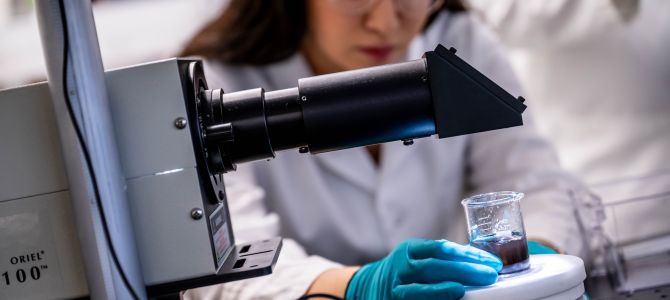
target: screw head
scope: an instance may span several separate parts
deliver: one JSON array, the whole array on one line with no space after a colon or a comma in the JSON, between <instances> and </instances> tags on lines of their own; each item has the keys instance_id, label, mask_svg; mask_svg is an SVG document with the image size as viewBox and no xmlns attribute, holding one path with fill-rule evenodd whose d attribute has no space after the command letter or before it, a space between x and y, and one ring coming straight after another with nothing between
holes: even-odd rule
<instances>
[{"instance_id":1,"label":"screw head","mask_svg":"<svg viewBox=\"0 0 670 300\"><path fill-rule=\"evenodd\" d=\"M309 152L309 148L307 147L300 147L299 149L299 153L307 153Z\"/></svg>"},{"instance_id":2,"label":"screw head","mask_svg":"<svg viewBox=\"0 0 670 300\"><path fill-rule=\"evenodd\" d=\"M301 100L303 101L307 101L307 96L301 96Z\"/></svg>"},{"instance_id":3,"label":"screw head","mask_svg":"<svg viewBox=\"0 0 670 300\"><path fill-rule=\"evenodd\" d=\"M198 208L195 208L191 210L191 216L194 220L198 220L202 218L204 215L204 213L202 209Z\"/></svg>"},{"instance_id":4,"label":"screw head","mask_svg":"<svg viewBox=\"0 0 670 300\"><path fill-rule=\"evenodd\" d=\"M406 139L404 140L403 141L403 145L408 146L413 145L414 142L413 139Z\"/></svg>"},{"instance_id":5,"label":"screw head","mask_svg":"<svg viewBox=\"0 0 670 300\"><path fill-rule=\"evenodd\" d=\"M183 129L187 126L187 122L185 118L179 117L174 122L174 126L179 129Z\"/></svg>"}]
</instances>

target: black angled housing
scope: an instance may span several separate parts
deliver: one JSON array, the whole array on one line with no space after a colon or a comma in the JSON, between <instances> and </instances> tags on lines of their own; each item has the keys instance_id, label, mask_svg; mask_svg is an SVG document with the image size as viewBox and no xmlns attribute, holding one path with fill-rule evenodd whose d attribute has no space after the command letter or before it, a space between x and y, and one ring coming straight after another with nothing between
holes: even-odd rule
<instances>
[{"instance_id":1,"label":"black angled housing","mask_svg":"<svg viewBox=\"0 0 670 300\"><path fill-rule=\"evenodd\" d=\"M526 108L521 97L517 99L464 61L455 55L456 50L452 48L448 50L439 44L436 49L424 55L427 62L427 68L434 108L436 130L439 138L443 138L498 129L523 125L522 113Z\"/></svg>"}]
</instances>

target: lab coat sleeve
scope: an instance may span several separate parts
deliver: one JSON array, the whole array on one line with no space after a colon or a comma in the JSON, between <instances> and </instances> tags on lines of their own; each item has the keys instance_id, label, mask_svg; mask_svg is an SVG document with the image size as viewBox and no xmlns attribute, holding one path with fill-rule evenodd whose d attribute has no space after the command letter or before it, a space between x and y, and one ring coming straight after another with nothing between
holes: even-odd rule
<instances>
[{"instance_id":1,"label":"lab coat sleeve","mask_svg":"<svg viewBox=\"0 0 670 300\"><path fill-rule=\"evenodd\" d=\"M620 26L621 21L632 17L637 7L636 1L590 0L586 1L572 0L548 0L538 1L516 0L466 0L467 6L496 32L507 46L514 47L554 49L558 46L572 44L577 39L588 39L613 26Z\"/></svg>"},{"instance_id":2,"label":"lab coat sleeve","mask_svg":"<svg viewBox=\"0 0 670 300\"><path fill-rule=\"evenodd\" d=\"M317 256L308 256L296 241L284 238L282 250L273 274L261 277L194 289L182 293L182 299L295 299L304 294L317 276L328 269L340 267L338 264ZM253 241L279 236L279 217L273 213L268 213L263 204L264 192L254 182L250 169L241 165L237 172L226 174L226 190L236 242Z\"/></svg>"},{"instance_id":3,"label":"lab coat sleeve","mask_svg":"<svg viewBox=\"0 0 670 300\"><path fill-rule=\"evenodd\" d=\"M523 126L470 135L467 154L468 182L474 194L488 192L508 190L523 192L527 195L522 201L522 210L527 236L548 241L567 253L584 257L588 254L584 245L583 230L576 216L576 205L571 196L575 193L585 193L583 185L560 167L557 155L550 144L536 133L530 111L525 111ZM485 74L515 96L519 95L520 88L510 67L505 59L502 47L491 39L479 39L477 49L486 49L486 53L478 56L478 68ZM532 105L532 99L528 99L527 105Z\"/></svg>"}]
</instances>

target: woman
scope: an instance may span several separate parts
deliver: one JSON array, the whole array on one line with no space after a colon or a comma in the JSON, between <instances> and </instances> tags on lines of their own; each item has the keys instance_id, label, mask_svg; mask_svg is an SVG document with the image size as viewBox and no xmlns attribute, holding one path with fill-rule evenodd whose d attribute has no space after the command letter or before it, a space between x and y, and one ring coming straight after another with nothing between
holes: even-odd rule
<instances>
[{"instance_id":1,"label":"woman","mask_svg":"<svg viewBox=\"0 0 670 300\"><path fill-rule=\"evenodd\" d=\"M273 296L288 298L319 291L359 298L424 297L459 298L463 292L461 284L478 285L492 283L491 270L498 268L498 261L470 248L428 240L401 242L411 237L434 239L446 238L466 243L465 219L459 201L467 193L502 190L518 190L528 194L523 203L528 236L569 253L584 254L568 193L581 187L561 171L551 148L534 133L531 120L527 118L523 127L442 140L420 139L411 148L394 143L309 156L295 152L282 152L272 161L242 165L227 177L228 198L237 237L248 239L264 238L278 234L272 225L279 222L282 236L295 240L309 253L319 256L306 257L299 246L288 240L274 275L253 280L190 291L187 297L213 297L226 294L238 297ZM458 1L405 0L291 0L270 2L233 0L227 10L194 38L182 54L204 56L207 60L205 71L210 85L232 91L258 87L273 90L294 87L299 78L419 58L427 50L432 50L439 42L457 48L460 56L513 94L518 94L519 88L498 44L466 13ZM428 279L401 268L425 258L472 263L469 270L431 266L427 270L442 270ZM368 264L361 268L343 268L321 257L349 265ZM398 285L398 281L415 284L409 291ZM444 253L471 253L447 258ZM259 184L267 194L254 190L253 184ZM418 257L401 253L422 253Z\"/></svg>"}]
</instances>

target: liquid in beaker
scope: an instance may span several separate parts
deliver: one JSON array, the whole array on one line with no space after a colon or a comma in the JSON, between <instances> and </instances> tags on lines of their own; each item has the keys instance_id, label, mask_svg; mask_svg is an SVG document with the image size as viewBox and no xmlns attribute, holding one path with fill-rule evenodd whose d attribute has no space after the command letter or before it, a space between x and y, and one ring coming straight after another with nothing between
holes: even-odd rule
<instances>
[{"instance_id":1,"label":"liquid in beaker","mask_svg":"<svg viewBox=\"0 0 670 300\"><path fill-rule=\"evenodd\" d=\"M469 243L475 247L497 255L503 261L503 268L500 272L500 274L507 274L527 269L529 266L529 255L526 237L520 234L514 233L510 236L479 237Z\"/></svg>"},{"instance_id":2,"label":"liquid in beaker","mask_svg":"<svg viewBox=\"0 0 670 300\"><path fill-rule=\"evenodd\" d=\"M496 255L503 261L503 268L499 274L507 274L529 269L529 255L519 200L524 197L522 193L510 192L497 192L473 196L463 200L462 203L465 209L471 245Z\"/></svg>"}]
</instances>

